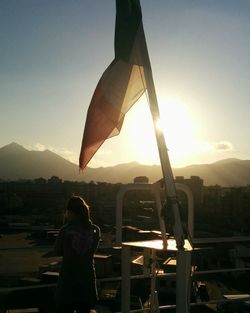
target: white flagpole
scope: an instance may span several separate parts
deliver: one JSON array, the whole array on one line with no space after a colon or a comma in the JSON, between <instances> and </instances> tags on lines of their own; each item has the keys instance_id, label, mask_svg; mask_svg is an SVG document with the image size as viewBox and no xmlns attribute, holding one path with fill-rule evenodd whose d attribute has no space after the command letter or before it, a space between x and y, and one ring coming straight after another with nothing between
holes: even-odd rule
<instances>
[{"instance_id":1,"label":"white flagpole","mask_svg":"<svg viewBox=\"0 0 250 313\"><path fill-rule=\"evenodd\" d=\"M184 242L184 238L183 231L178 204L176 192L172 170L165 141L164 135L161 129L157 125L160 120L160 115L158 103L153 80L152 72L151 68L144 67L144 71L150 108L153 121L154 127L160 159L163 175L165 187L166 197L167 202L170 202L170 206L172 210L174 217L174 236L176 240L176 243L178 250L183 250Z\"/></svg>"},{"instance_id":2,"label":"white flagpole","mask_svg":"<svg viewBox=\"0 0 250 313\"><path fill-rule=\"evenodd\" d=\"M187 313L190 311L189 306L189 290L190 268L191 255L184 250L184 238L182 225L181 221L173 175L164 136L162 130L156 126L160 118L160 114L158 104L151 68L144 68L144 71L151 113L153 120L155 132L161 164L165 186L166 197L172 209L174 217L174 235L176 242L177 250L176 261L177 259L176 274L176 313Z\"/></svg>"}]
</instances>

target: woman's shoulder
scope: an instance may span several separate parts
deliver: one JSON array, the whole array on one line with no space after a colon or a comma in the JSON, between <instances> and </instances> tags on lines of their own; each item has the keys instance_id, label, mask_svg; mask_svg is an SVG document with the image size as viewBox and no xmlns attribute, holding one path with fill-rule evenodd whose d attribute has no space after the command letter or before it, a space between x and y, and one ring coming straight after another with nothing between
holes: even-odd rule
<instances>
[{"instance_id":1,"label":"woman's shoulder","mask_svg":"<svg viewBox=\"0 0 250 313\"><path fill-rule=\"evenodd\" d=\"M60 228L59 233L60 234L63 236L69 234L67 233L71 233L71 232L76 230L76 229L75 225L70 223L71 222L68 222L66 223Z\"/></svg>"}]
</instances>

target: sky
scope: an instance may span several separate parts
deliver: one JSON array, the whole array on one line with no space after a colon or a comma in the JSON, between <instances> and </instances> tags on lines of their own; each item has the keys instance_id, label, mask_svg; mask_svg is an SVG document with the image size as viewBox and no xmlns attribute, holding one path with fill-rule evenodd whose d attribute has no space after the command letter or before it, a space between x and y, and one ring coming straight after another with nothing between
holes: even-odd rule
<instances>
[{"instance_id":1,"label":"sky","mask_svg":"<svg viewBox=\"0 0 250 313\"><path fill-rule=\"evenodd\" d=\"M172 167L180 167L192 164L209 163L228 158L250 159L249 129L250 79L250 0L156 0L141 0L142 13L145 33L161 115L161 121ZM50 150L77 164L87 110L96 85L102 74L114 57L115 0L0 0L0 147L15 141L30 150ZM159 164L158 152L151 118L146 97L142 97L127 114L120 135L106 141L90 162L89 167L110 166L134 161L144 164Z\"/></svg>"}]
</instances>

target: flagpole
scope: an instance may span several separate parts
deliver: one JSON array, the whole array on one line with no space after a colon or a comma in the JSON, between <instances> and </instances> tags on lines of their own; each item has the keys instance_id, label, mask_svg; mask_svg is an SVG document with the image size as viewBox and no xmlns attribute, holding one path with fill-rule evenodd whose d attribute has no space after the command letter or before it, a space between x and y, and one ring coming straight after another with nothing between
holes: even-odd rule
<instances>
[{"instance_id":1,"label":"flagpole","mask_svg":"<svg viewBox=\"0 0 250 313\"><path fill-rule=\"evenodd\" d=\"M187 313L190 311L189 304L189 291L191 255L189 252L184 250L184 238L182 225L180 215L173 175L164 136L162 130L157 125L160 119L160 115L158 103L154 85L151 67L147 68L144 67L145 78L150 108L153 121L159 154L160 158L164 181L167 202L170 203L174 217L174 224L173 229L177 247L176 264L176 313Z\"/></svg>"},{"instance_id":2,"label":"flagpole","mask_svg":"<svg viewBox=\"0 0 250 313\"><path fill-rule=\"evenodd\" d=\"M162 131L159 126L160 116L159 108L155 89L152 72L151 68L144 67L144 71L148 97L150 109L153 121L154 127L157 143L163 176L165 188L167 202L169 202L174 216L174 224L173 228L176 245L178 250L183 250L184 242L184 238L178 203L177 199L176 188L175 189L173 174L170 162L163 132Z\"/></svg>"}]
</instances>

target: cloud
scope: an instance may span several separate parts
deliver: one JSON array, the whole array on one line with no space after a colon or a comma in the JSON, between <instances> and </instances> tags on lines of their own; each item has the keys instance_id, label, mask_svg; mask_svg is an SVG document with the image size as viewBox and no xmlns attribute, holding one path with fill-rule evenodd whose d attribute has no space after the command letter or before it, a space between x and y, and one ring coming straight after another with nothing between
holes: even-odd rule
<instances>
[{"instance_id":1,"label":"cloud","mask_svg":"<svg viewBox=\"0 0 250 313\"><path fill-rule=\"evenodd\" d=\"M223 152L232 151L233 149L233 145L231 142L225 141L220 141L218 142L203 142L196 145L193 150L196 152L204 153L213 152Z\"/></svg>"},{"instance_id":2,"label":"cloud","mask_svg":"<svg viewBox=\"0 0 250 313\"><path fill-rule=\"evenodd\" d=\"M78 163L78 161L79 155L72 151L62 147L59 148L50 146L49 145L48 150L49 150L59 155L73 163L79 164Z\"/></svg>"},{"instance_id":3,"label":"cloud","mask_svg":"<svg viewBox=\"0 0 250 313\"><path fill-rule=\"evenodd\" d=\"M220 151L229 151L233 150L233 144L229 142L225 141L220 141L222 142L215 143L214 146L215 150Z\"/></svg>"},{"instance_id":4,"label":"cloud","mask_svg":"<svg viewBox=\"0 0 250 313\"><path fill-rule=\"evenodd\" d=\"M46 150L46 146L42 144L38 143L37 143L34 148L36 148L34 149L38 151L42 151Z\"/></svg>"},{"instance_id":5,"label":"cloud","mask_svg":"<svg viewBox=\"0 0 250 313\"><path fill-rule=\"evenodd\" d=\"M79 164L78 163L78 154L63 147L59 147L47 146L43 144L39 143L38 143L34 145L33 149L37 151L39 151L50 150L50 151L59 155L73 163Z\"/></svg>"}]
</instances>

